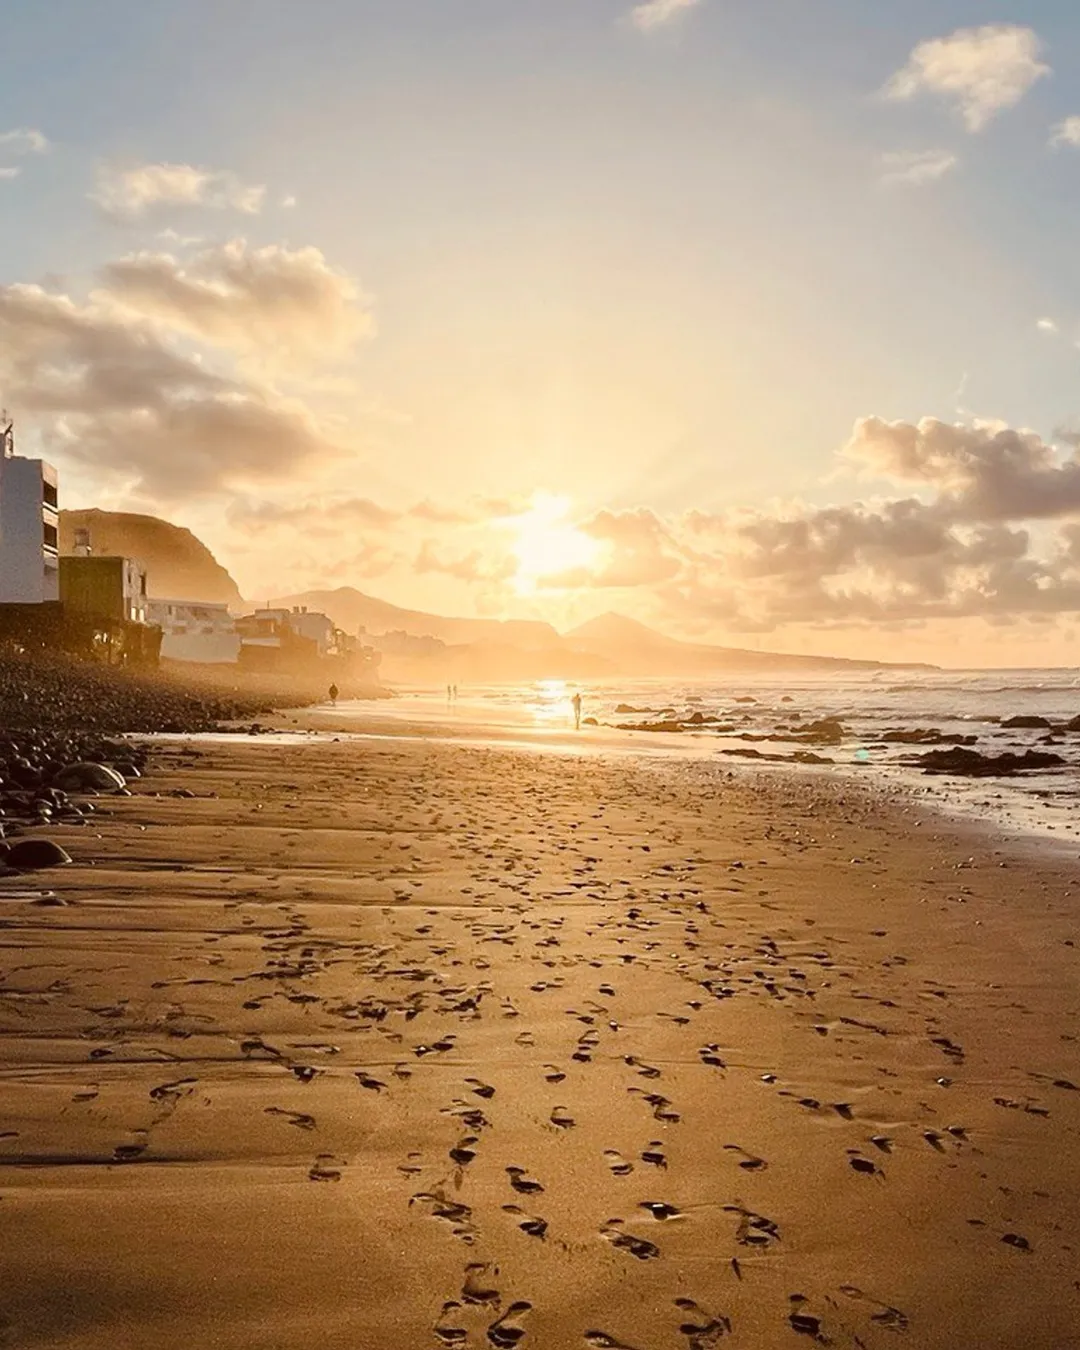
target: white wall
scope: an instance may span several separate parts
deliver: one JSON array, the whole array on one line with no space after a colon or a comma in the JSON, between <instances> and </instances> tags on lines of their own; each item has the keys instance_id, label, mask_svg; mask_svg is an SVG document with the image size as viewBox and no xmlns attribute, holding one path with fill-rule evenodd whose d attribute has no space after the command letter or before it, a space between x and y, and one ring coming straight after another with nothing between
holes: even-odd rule
<instances>
[{"instance_id":1,"label":"white wall","mask_svg":"<svg viewBox=\"0 0 1080 1350\"><path fill-rule=\"evenodd\" d=\"M0 456L0 603L36 603L59 600L57 549L45 541L46 528L58 529L58 516L55 508L45 504L45 484L57 485L56 470L42 461Z\"/></svg>"},{"instance_id":2,"label":"white wall","mask_svg":"<svg viewBox=\"0 0 1080 1350\"><path fill-rule=\"evenodd\" d=\"M147 622L159 625L163 632L161 655L166 659L213 664L233 664L239 660L240 641L233 618L225 605L201 604L192 602L156 600L147 601Z\"/></svg>"}]
</instances>

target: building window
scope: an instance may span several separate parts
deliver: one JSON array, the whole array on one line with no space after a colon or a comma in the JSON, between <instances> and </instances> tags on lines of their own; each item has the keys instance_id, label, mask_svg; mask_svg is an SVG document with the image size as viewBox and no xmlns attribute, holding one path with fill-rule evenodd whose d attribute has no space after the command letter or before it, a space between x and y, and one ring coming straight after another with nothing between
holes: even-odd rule
<instances>
[{"instance_id":1,"label":"building window","mask_svg":"<svg viewBox=\"0 0 1080 1350\"><path fill-rule=\"evenodd\" d=\"M58 506L58 490L56 484L43 480L42 494L42 498L45 505L55 508Z\"/></svg>"},{"instance_id":2,"label":"building window","mask_svg":"<svg viewBox=\"0 0 1080 1350\"><path fill-rule=\"evenodd\" d=\"M43 525L43 540L45 547L54 550L58 550L58 531L56 526L47 523Z\"/></svg>"}]
</instances>

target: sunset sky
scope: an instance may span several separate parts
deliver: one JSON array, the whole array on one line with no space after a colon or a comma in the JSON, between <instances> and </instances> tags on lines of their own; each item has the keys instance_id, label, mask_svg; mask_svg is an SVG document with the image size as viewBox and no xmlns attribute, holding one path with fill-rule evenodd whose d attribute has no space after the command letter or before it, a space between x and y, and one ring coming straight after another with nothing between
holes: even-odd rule
<instances>
[{"instance_id":1,"label":"sunset sky","mask_svg":"<svg viewBox=\"0 0 1080 1350\"><path fill-rule=\"evenodd\" d=\"M135 0L0 2L6 73L0 87L0 401L14 413L22 453L43 453L62 470L62 505L150 511L196 530L254 601L307 587L352 585L401 604L451 613L546 617L561 627L613 608L683 636L768 648L968 664L1080 664L1080 265L1080 9L1065 0L1018 0L1007 12L964 0L460 0L188 0L180 7Z\"/></svg>"}]
</instances>

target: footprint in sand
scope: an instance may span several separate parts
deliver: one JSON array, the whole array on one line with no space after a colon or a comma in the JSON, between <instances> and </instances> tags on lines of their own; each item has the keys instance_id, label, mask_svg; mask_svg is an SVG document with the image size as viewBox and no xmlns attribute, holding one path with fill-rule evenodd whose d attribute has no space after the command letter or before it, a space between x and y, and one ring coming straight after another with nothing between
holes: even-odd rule
<instances>
[{"instance_id":1,"label":"footprint in sand","mask_svg":"<svg viewBox=\"0 0 1080 1350\"><path fill-rule=\"evenodd\" d=\"M666 1169L667 1161L662 1141L651 1141L647 1147L642 1151L641 1156L643 1162L661 1169Z\"/></svg>"},{"instance_id":2,"label":"footprint in sand","mask_svg":"<svg viewBox=\"0 0 1080 1350\"><path fill-rule=\"evenodd\" d=\"M545 1079L548 1083L557 1084L565 1080L566 1074L562 1071L556 1065L543 1065L545 1072Z\"/></svg>"},{"instance_id":3,"label":"footprint in sand","mask_svg":"<svg viewBox=\"0 0 1080 1350\"><path fill-rule=\"evenodd\" d=\"M679 1327L680 1334L688 1339L688 1350L712 1350L723 1336L730 1333L732 1329L730 1320L724 1315L713 1316L693 1300L684 1297L674 1300L675 1305L688 1318Z\"/></svg>"},{"instance_id":4,"label":"footprint in sand","mask_svg":"<svg viewBox=\"0 0 1080 1350\"><path fill-rule=\"evenodd\" d=\"M568 1129L573 1127L576 1123L574 1118L570 1116L567 1108L560 1106L553 1107L550 1117L550 1123L554 1126L561 1129Z\"/></svg>"},{"instance_id":5,"label":"footprint in sand","mask_svg":"<svg viewBox=\"0 0 1080 1350\"><path fill-rule=\"evenodd\" d=\"M525 1329L519 1325L520 1319L531 1310L532 1305L525 1301L515 1301L507 1308L506 1312L487 1328L487 1340L499 1350L506 1350L517 1345L526 1335Z\"/></svg>"},{"instance_id":6,"label":"footprint in sand","mask_svg":"<svg viewBox=\"0 0 1080 1350\"><path fill-rule=\"evenodd\" d=\"M474 1094L484 1099L491 1099L495 1094L496 1088L486 1084L475 1078L466 1078L465 1083Z\"/></svg>"},{"instance_id":7,"label":"footprint in sand","mask_svg":"<svg viewBox=\"0 0 1080 1350\"><path fill-rule=\"evenodd\" d=\"M528 1235L542 1240L546 1235L548 1227L548 1221L540 1217L527 1214L521 1207L512 1204L502 1205L503 1211L522 1220L517 1226Z\"/></svg>"},{"instance_id":8,"label":"footprint in sand","mask_svg":"<svg viewBox=\"0 0 1080 1350\"><path fill-rule=\"evenodd\" d=\"M449 1158L460 1167L465 1167L475 1159L476 1153L472 1146L479 1142L477 1136L466 1136L457 1143L454 1147L449 1150Z\"/></svg>"},{"instance_id":9,"label":"footprint in sand","mask_svg":"<svg viewBox=\"0 0 1080 1350\"><path fill-rule=\"evenodd\" d=\"M497 1308L500 1301L500 1291L493 1285L489 1274L491 1267L489 1263L471 1263L465 1267L465 1277L460 1297L465 1303L473 1305L484 1305Z\"/></svg>"},{"instance_id":10,"label":"footprint in sand","mask_svg":"<svg viewBox=\"0 0 1080 1350\"><path fill-rule=\"evenodd\" d=\"M451 1346L461 1344L467 1340L468 1334L467 1329L454 1325L449 1325L450 1319L457 1320L452 1316L461 1309L461 1304L452 1300L444 1304L439 1317L433 1328L434 1335L444 1344Z\"/></svg>"},{"instance_id":11,"label":"footprint in sand","mask_svg":"<svg viewBox=\"0 0 1080 1350\"><path fill-rule=\"evenodd\" d=\"M152 1101L167 1103L174 1109L181 1098L191 1094L198 1082L198 1078L188 1078L162 1084L150 1090L149 1095Z\"/></svg>"},{"instance_id":12,"label":"footprint in sand","mask_svg":"<svg viewBox=\"0 0 1080 1350\"><path fill-rule=\"evenodd\" d=\"M543 1185L538 1181L528 1176L523 1168L508 1165L505 1170L509 1176L511 1187L521 1194L536 1194L544 1191Z\"/></svg>"},{"instance_id":13,"label":"footprint in sand","mask_svg":"<svg viewBox=\"0 0 1080 1350\"><path fill-rule=\"evenodd\" d=\"M624 1061L627 1065L635 1068L640 1076L650 1079L654 1079L661 1076L661 1071L653 1066L647 1064L632 1055L624 1056Z\"/></svg>"},{"instance_id":14,"label":"footprint in sand","mask_svg":"<svg viewBox=\"0 0 1080 1350\"><path fill-rule=\"evenodd\" d=\"M653 1114L655 1118L665 1123L678 1123L681 1118L678 1112L673 1109L670 1100L659 1094L645 1092L638 1088L632 1087L627 1089L629 1093L639 1095L653 1108Z\"/></svg>"},{"instance_id":15,"label":"footprint in sand","mask_svg":"<svg viewBox=\"0 0 1080 1350\"><path fill-rule=\"evenodd\" d=\"M749 1171L764 1171L768 1166L766 1161L733 1144L727 1144L723 1146L727 1150L742 1155L742 1159L738 1164L740 1168Z\"/></svg>"},{"instance_id":16,"label":"footprint in sand","mask_svg":"<svg viewBox=\"0 0 1080 1350\"><path fill-rule=\"evenodd\" d=\"M316 1121L314 1117L305 1113L300 1113L277 1107L264 1108L264 1113L284 1118L292 1126L305 1130L313 1130L316 1126Z\"/></svg>"},{"instance_id":17,"label":"footprint in sand","mask_svg":"<svg viewBox=\"0 0 1080 1350\"><path fill-rule=\"evenodd\" d=\"M725 1212L739 1215L739 1221L736 1232L736 1241L741 1245L763 1247L780 1240L780 1229L774 1221L746 1209L737 1204L723 1207Z\"/></svg>"},{"instance_id":18,"label":"footprint in sand","mask_svg":"<svg viewBox=\"0 0 1080 1350\"><path fill-rule=\"evenodd\" d=\"M450 1105L440 1109L440 1113L450 1115L460 1120L471 1130L479 1130L487 1127L490 1123L480 1109L459 1099L455 1099Z\"/></svg>"},{"instance_id":19,"label":"footprint in sand","mask_svg":"<svg viewBox=\"0 0 1080 1350\"><path fill-rule=\"evenodd\" d=\"M386 1083L373 1077L362 1070L356 1072L356 1077L361 1087L370 1090L380 1092L386 1088Z\"/></svg>"},{"instance_id":20,"label":"footprint in sand","mask_svg":"<svg viewBox=\"0 0 1080 1350\"><path fill-rule=\"evenodd\" d=\"M624 1231L624 1219L613 1218L608 1220L600 1229L600 1234L617 1248L627 1251L638 1260L654 1259L660 1256L660 1250L655 1244Z\"/></svg>"},{"instance_id":21,"label":"footprint in sand","mask_svg":"<svg viewBox=\"0 0 1080 1350\"><path fill-rule=\"evenodd\" d=\"M633 1164L624 1158L618 1151L610 1149L604 1151L604 1157L612 1173L617 1176L624 1176L630 1174L633 1170Z\"/></svg>"},{"instance_id":22,"label":"footprint in sand","mask_svg":"<svg viewBox=\"0 0 1080 1350\"><path fill-rule=\"evenodd\" d=\"M646 1210L655 1220L664 1221L678 1217L682 1214L676 1207L665 1202L653 1201L639 1202L639 1207Z\"/></svg>"},{"instance_id":23,"label":"footprint in sand","mask_svg":"<svg viewBox=\"0 0 1080 1350\"><path fill-rule=\"evenodd\" d=\"M141 1156L147 1148L147 1142L119 1145L113 1149L113 1157L116 1162L131 1162Z\"/></svg>"},{"instance_id":24,"label":"footprint in sand","mask_svg":"<svg viewBox=\"0 0 1080 1350\"><path fill-rule=\"evenodd\" d=\"M308 1172L310 1180L320 1182L336 1182L341 1180L342 1174L341 1168L343 1164L333 1165L338 1162L331 1154L320 1154Z\"/></svg>"},{"instance_id":25,"label":"footprint in sand","mask_svg":"<svg viewBox=\"0 0 1080 1350\"><path fill-rule=\"evenodd\" d=\"M855 1286L845 1285L841 1287L841 1292L853 1300L867 1302L879 1310L871 1314L871 1321L888 1329L899 1332L907 1332L910 1324L907 1315L900 1310L867 1294Z\"/></svg>"},{"instance_id":26,"label":"footprint in sand","mask_svg":"<svg viewBox=\"0 0 1080 1350\"><path fill-rule=\"evenodd\" d=\"M416 1204L430 1206L431 1216L449 1223L455 1236L470 1244L475 1241L476 1230L471 1221L472 1211L468 1205L448 1198L440 1189L432 1192L419 1192L410 1197L409 1206Z\"/></svg>"},{"instance_id":27,"label":"footprint in sand","mask_svg":"<svg viewBox=\"0 0 1080 1350\"><path fill-rule=\"evenodd\" d=\"M584 1343L594 1350L636 1350L636 1348L601 1330L589 1330L584 1333Z\"/></svg>"}]
</instances>

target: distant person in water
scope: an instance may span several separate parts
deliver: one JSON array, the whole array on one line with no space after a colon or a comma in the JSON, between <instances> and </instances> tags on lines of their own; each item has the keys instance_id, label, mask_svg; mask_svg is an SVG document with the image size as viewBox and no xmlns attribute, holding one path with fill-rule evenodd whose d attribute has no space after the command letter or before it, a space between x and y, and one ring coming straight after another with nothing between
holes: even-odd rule
<instances>
[{"instance_id":1,"label":"distant person in water","mask_svg":"<svg viewBox=\"0 0 1080 1350\"><path fill-rule=\"evenodd\" d=\"M575 729L580 731L582 712L582 697L580 692L575 692L571 701L572 705L575 723Z\"/></svg>"},{"instance_id":2,"label":"distant person in water","mask_svg":"<svg viewBox=\"0 0 1080 1350\"><path fill-rule=\"evenodd\" d=\"M339 690L337 684L333 682L329 688L329 697L332 705L336 707L336 703L339 695Z\"/></svg>"}]
</instances>

